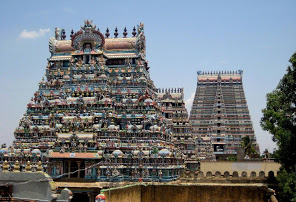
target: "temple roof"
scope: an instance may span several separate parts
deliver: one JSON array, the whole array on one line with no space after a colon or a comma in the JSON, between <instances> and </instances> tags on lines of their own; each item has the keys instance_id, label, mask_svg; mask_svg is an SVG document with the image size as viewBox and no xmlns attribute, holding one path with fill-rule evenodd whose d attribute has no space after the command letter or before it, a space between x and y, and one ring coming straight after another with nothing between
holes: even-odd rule
<instances>
[{"instance_id":1,"label":"temple roof","mask_svg":"<svg viewBox=\"0 0 296 202\"><path fill-rule=\"evenodd\" d=\"M110 51L113 50L124 50L135 49L136 39L135 37L131 38L109 38L105 39L105 43L103 47L103 49Z\"/></svg>"},{"instance_id":2,"label":"temple roof","mask_svg":"<svg viewBox=\"0 0 296 202\"><path fill-rule=\"evenodd\" d=\"M221 81L229 81L230 79L235 80L241 80L242 78L243 71L241 70L237 70L239 71L223 71L205 72L198 72L198 81L217 81L220 77Z\"/></svg>"},{"instance_id":3,"label":"temple roof","mask_svg":"<svg viewBox=\"0 0 296 202\"><path fill-rule=\"evenodd\" d=\"M107 38L105 39L105 43L102 48L104 50L108 52L112 51L121 50L135 50L136 38L137 37L132 37L134 38ZM50 41L50 50L51 50L53 54L64 53L70 53L75 51L75 50L71 45L72 41L70 40L57 40L53 38L51 38Z\"/></svg>"},{"instance_id":4,"label":"temple roof","mask_svg":"<svg viewBox=\"0 0 296 202\"><path fill-rule=\"evenodd\" d=\"M55 28L55 37L50 38L49 43L49 50L52 56L47 60L51 62L58 61L71 61L71 56L88 55L99 55L103 54L104 57L108 59L122 59L141 58L145 59L146 55L146 41L144 33L144 26L142 22L138 27L137 32L136 31L135 26L132 33L133 37L127 37L126 27L122 38L118 38L118 32L117 28L115 29L114 38L110 38L110 34L108 28L107 28L105 36L98 30L96 30L96 26L91 23L93 22L89 20L85 20L83 25L79 31L75 32L72 30L70 37L70 40L66 40L65 29ZM102 57L101 60L102 63Z\"/></svg>"}]
</instances>

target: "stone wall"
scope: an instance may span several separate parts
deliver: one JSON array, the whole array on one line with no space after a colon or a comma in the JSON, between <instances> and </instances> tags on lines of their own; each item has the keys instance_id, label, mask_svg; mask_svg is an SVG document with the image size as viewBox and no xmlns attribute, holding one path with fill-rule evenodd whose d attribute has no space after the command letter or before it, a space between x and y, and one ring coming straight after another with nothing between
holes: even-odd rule
<instances>
[{"instance_id":1,"label":"stone wall","mask_svg":"<svg viewBox=\"0 0 296 202\"><path fill-rule=\"evenodd\" d=\"M246 175L248 175L246 177L257 177L264 174L265 177L271 175L277 176L277 172L279 171L281 165L275 162L271 161L240 161L236 162L224 161L209 162L205 161L204 162L200 162L200 171L204 173L205 176L207 172L211 172L213 176L214 175L218 172L222 175L226 172L227 172L231 175L235 172L237 172L239 177Z\"/></svg>"},{"instance_id":2,"label":"stone wall","mask_svg":"<svg viewBox=\"0 0 296 202\"><path fill-rule=\"evenodd\" d=\"M267 187L263 185L216 185L214 184L194 185L150 185L146 186L140 185L126 188L122 189L110 190L110 201L133 202L164 202L162 201L169 202L179 201L186 202L193 202L198 201L205 202L209 201L214 202L236 202L234 201L249 202L254 201L259 202L268 200L266 193L267 193ZM109 193L108 190L105 194L108 202L109 202Z\"/></svg>"},{"instance_id":3,"label":"stone wall","mask_svg":"<svg viewBox=\"0 0 296 202\"><path fill-rule=\"evenodd\" d=\"M179 180L183 183L274 183L276 182L275 178L280 167L280 164L273 162L251 162L247 161L237 162L221 162L200 162L200 170L182 170Z\"/></svg>"},{"instance_id":4,"label":"stone wall","mask_svg":"<svg viewBox=\"0 0 296 202\"><path fill-rule=\"evenodd\" d=\"M57 194L56 186L51 177L47 174L43 172L21 172L15 171L17 172L0 171L0 185L4 186L7 185L12 185L12 196L11 201L32 201L53 201L68 202L71 197L72 199L72 192L67 189L62 189L61 194ZM0 198L4 201L1 194L0 192Z\"/></svg>"},{"instance_id":5,"label":"stone wall","mask_svg":"<svg viewBox=\"0 0 296 202\"><path fill-rule=\"evenodd\" d=\"M109 201L109 197L110 199L110 201L114 202L118 201L123 202L141 202L142 200L141 196L142 190L142 186L140 185L136 186L133 186L125 188L121 188L109 191L104 192L105 195L107 199L106 202Z\"/></svg>"}]
</instances>

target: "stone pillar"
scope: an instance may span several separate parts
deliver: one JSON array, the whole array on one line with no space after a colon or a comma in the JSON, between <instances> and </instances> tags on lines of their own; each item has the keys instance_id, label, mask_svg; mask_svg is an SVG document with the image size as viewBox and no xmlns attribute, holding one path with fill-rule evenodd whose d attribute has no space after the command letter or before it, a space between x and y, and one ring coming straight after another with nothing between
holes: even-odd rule
<instances>
[{"instance_id":1,"label":"stone pillar","mask_svg":"<svg viewBox=\"0 0 296 202\"><path fill-rule=\"evenodd\" d=\"M89 202L94 202L95 200L95 198L97 194L92 193L88 192L87 194L89 198Z\"/></svg>"},{"instance_id":2,"label":"stone pillar","mask_svg":"<svg viewBox=\"0 0 296 202\"><path fill-rule=\"evenodd\" d=\"M78 161L77 160L78 170L80 170L80 167L81 163L82 162ZM80 171L78 171L77 179L78 178L80 178Z\"/></svg>"},{"instance_id":3,"label":"stone pillar","mask_svg":"<svg viewBox=\"0 0 296 202\"><path fill-rule=\"evenodd\" d=\"M68 161L68 171L69 175L68 173L68 178L72 177L71 176L70 171L71 173L71 161Z\"/></svg>"}]
</instances>

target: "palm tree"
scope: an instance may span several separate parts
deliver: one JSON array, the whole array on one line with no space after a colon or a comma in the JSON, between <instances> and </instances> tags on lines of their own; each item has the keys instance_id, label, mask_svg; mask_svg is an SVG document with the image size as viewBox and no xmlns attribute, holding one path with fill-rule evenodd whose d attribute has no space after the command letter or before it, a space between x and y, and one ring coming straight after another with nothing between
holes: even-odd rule
<instances>
[{"instance_id":1,"label":"palm tree","mask_svg":"<svg viewBox=\"0 0 296 202\"><path fill-rule=\"evenodd\" d=\"M248 136L246 136L242 138L241 146L245 149L244 150L245 154L249 156L250 157L252 157L257 154L257 151L255 149L253 143L252 145L253 140Z\"/></svg>"}]
</instances>

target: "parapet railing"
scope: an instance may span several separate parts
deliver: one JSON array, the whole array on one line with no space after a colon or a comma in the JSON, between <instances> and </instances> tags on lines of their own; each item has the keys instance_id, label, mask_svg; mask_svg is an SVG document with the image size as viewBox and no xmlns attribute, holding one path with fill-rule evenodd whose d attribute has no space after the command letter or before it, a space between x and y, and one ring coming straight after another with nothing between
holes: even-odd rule
<instances>
[{"instance_id":1,"label":"parapet railing","mask_svg":"<svg viewBox=\"0 0 296 202\"><path fill-rule=\"evenodd\" d=\"M223 180L230 181L243 180L264 181L271 179L275 179L275 175L274 171L265 172L263 171L253 171L248 174L248 172L246 171L239 171L241 172L236 171L230 172L226 171L223 173L217 171L213 173L209 171L205 173L201 171L198 171L188 170L183 172L182 171L180 178L181 181L215 181L215 180L219 181Z\"/></svg>"}]
</instances>

